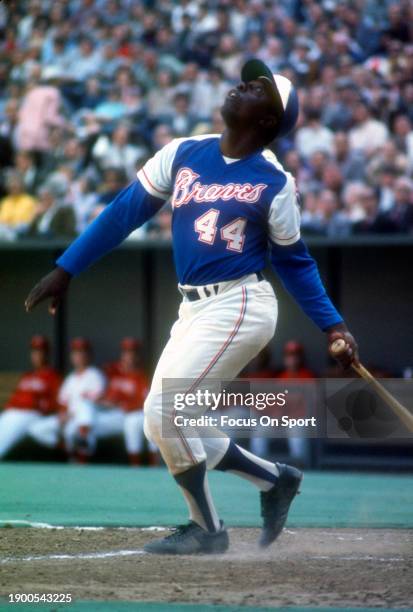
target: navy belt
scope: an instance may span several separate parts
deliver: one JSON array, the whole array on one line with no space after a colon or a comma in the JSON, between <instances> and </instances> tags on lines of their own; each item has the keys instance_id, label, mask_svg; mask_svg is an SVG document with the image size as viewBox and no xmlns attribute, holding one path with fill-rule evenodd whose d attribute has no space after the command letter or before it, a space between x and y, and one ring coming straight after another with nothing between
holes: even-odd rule
<instances>
[{"instance_id":1,"label":"navy belt","mask_svg":"<svg viewBox=\"0 0 413 612\"><path fill-rule=\"evenodd\" d=\"M219 291L220 283L218 283L208 287L203 285L202 290L205 295L201 294L198 289L192 289L186 290L181 288L180 291L189 301L193 302L204 298L218 295ZM257 281L261 281L265 280L265 278L261 271L256 273ZM235 281L236 279L230 279Z\"/></svg>"}]
</instances>

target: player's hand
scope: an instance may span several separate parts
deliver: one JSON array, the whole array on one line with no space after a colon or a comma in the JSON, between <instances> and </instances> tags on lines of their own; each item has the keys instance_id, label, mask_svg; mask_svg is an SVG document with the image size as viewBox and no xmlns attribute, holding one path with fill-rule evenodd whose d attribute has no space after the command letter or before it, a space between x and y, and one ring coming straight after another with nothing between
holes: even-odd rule
<instances>
[{"instance_id":1,"label":"player's hand","mask_svg":"<svg viewBox=\"0 0 413 612\"><path fill-rule=\"evenodd\" d=\"M26 312L31 312L31 310L41 302L52 297L49 307L50 314L55 315L60 302L67 290L71 279L71 275L67 271L60 267L56 267L53 271L44 277L33 287L25 301Z\"/></svg>"},{"instance_id":2,"label":"player's hand","mask_svg":"<svg viewBox=\"0 0 413 612\"><path fill-rule=\"evenodd\" d=\"M344 369L349 369L352 363L359 364L358 344L352 334L349 331L344 323L340 323L329 328L326 333L328 341L329 353ZM338 354L332 353L331 348L332 344L339 339L343 339L346 345L345 350Z\"/></svg>"}]
</instances>

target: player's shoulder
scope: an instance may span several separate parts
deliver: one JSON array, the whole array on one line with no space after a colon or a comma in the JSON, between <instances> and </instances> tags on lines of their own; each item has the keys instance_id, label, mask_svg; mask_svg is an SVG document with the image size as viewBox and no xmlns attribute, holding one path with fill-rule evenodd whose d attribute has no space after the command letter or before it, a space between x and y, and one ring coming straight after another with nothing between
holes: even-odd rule
<instances>
[{"instance_id":1,"label":"player's shoulder","mask_svg":"<svg viewBox=\"0 0 413 612\"><path fill-rule=\"evenodd\" d=\"M266 166L270 174L272 173L274 180L279 184L279 195L296 195L296 184L293 175L285 169L274 153L268 149L264 149L261 154L260 159L261 163Z\"/></svg>"},{"instance_id":2,"label":"player's shoulder","mask_svg":"<svg viewBox=\"0 0 413 612\"><path fill-rule=\"evenodd\" d=\"M92 365L90 365L85 371L85 375L90 378L94 378L94 379L98 378L100 379L105 378L103 371L96 366Z\"/></svg>"},{"instance_id":3,"label":"player's shoulder","mask_svg":"<svg viewBox=\"0 0 413 612\"><path fill-rule=\"evenodd\" d=\"M41 371L41 373L45 376L55 377L56 376L60 376L60 375L57 369L51 366L45 366Z\"/></svg>"},{"instance_id":4,"label":"player's shoulder","mask_svg":"<svg viewBox=\"0 0 413 612\"><path fill-rule=\"evenodd\" d=\"M278 159L274 152L269 149L265 149L261 152L260 159L261 163L271 172L276 176L283 180L286 185L290 186L294 184L294 179L291 173L286 170Z\"/></svg>"},{"instance_id":5,"label":"player's shoulder","mask_svg":"<svg viewBox=\"0 0 413 612\"><path fill-rule=\"evenodd\" d=\"M175 156L186 152L203 149L213 142L216 142L220 138L220 134L205 134L193 136L176 138L166 145L163 150L167 154Z\"/></svg>"}]
</instances>

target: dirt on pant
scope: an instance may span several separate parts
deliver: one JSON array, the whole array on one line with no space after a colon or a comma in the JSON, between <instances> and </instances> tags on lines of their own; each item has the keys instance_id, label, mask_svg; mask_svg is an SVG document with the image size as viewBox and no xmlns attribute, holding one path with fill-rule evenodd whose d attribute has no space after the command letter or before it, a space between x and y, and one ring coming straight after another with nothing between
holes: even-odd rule
<instances>
[{"instance_id":1,"label":"dirt on pant","mask_svg":"<svg viewBox=\"0 0 413 612\"><path fill-rule=\"evenodd\" d=\"M94 530L70 528L36 529L1 529L0 548L0 597L8 597L8 593L71 593L73 600L120 600L233 604L239 605L284 606L410 607L413 601L413 531L384 529L287 529L269 550L262 552L257 546L258 529L229 529L231 546L227 554L216 556L155 556L142 552L143 545L154 537L161 537L168 532L148 529L100 529Z\"/></svg>"}]
</instances>

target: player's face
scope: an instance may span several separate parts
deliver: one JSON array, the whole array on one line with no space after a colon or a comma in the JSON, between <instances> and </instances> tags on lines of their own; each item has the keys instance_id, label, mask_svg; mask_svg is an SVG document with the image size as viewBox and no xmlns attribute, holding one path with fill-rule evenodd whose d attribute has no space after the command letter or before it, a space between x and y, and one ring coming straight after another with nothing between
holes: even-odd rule
<instances>
[{"instance_id":1,"label":"player's face","mask_svg":"<svg viewBox=\"0 0 413 612\"><path fill-rule=\"evenodd\" d=\"M230 127L245 127L253 125L257 125L259 121L266 117L273 115L274 106L269 89L265 85L263 81L259 80L254 80L247 83L242 82L236 87L229 91L221 109L221 113L226 124Z\"/></svg>"},{"instance_id":2,"label":"player's face","mask_svg":"<svg viewBox=\"0 0 413 612\"><path fill-rule=\"evenodd\" d=\"M287 371L290 371L294 372L298 370L300 368L301 364L301 356L297 353L286 353L284 356L284 366Z\"/></svg>"},{"instance_id":3,"label":"player's face","mask_svg":"<svg viewBox=\"0 0 413 612\"><path fill-rule=\"evenodd\" d=\"M89 363L90 359L88 352L83 350L73 350L70 355L71 363L75 370L81 370L87 367Z\"/></svg>"},{"instance_id":4,"label":"player's face","mask_svg":"<svg viewBox=\"0 0 413 612\"><path fill-rule=\"evenodd\" d=\"M42 349L32 349L30 355L31 359L31 363L34 369L38 369L44 366L47 362L47 357L46 352Z\"/></svg>"},{"instance_id":5,"label":"player's face","mask_svg":"<svg viewBox=\"0 0 413 612\"><path fill-rule=\"evenodd\" d=\"M123 367L124 370L128 371L133 370L136 366L137 360L137 356L135 351L133 350L125 350L121 352L121 363Z\"/></svg>"}]
</instances>

